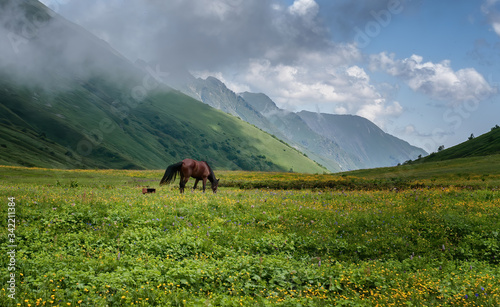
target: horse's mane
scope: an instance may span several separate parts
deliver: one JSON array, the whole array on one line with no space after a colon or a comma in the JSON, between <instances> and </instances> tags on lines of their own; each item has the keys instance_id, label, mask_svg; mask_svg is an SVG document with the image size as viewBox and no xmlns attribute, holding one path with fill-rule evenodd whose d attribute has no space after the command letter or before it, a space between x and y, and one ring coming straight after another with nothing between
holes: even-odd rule
<instances>
[{"instance_id":1,"label":"horse's mane","mask_svg":"<svg viewBox=\"0 0 500 307\"><path fill-rule=\"evenodd\" d=\"M212 169L208 163L207 161L201 161L204 162L206 164L209 169L210 174L208 178L211 181L215 180L215 175Z\"/></svg>"}]
</instances>

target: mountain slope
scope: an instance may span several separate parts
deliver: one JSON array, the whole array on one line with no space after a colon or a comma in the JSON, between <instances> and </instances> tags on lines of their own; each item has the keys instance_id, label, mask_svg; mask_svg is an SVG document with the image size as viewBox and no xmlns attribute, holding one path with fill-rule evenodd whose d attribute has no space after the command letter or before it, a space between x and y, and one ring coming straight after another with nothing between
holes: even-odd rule
<instances>
[{"instance_id":1,"label":"mountain slope","mask_svg":"<svg viewBox=\"0 0 500 307\"><path fill-rule=\"evenodd\" d=\"M254 107L252 101L247 101L242 95L238 95L228 88L219 80L213 77L208 77L205 79L189 77L189 73L181 73L179 78L173 78L168 80L169 84L173 85L186 94L216 108L239 117L249 123L275 136L299 150L331 171L335 172L343 170L343 169L334 158L338 151L328 153L324 150L324 155L319 154L307 142L303 142L304 138L298 140L293 138L294 134L291 128L285 125L278 125L265 115L261 113L259 109ZM322 142L327 144L327 148L331 147L331 140L323 139ZM183 83L178 81L183 79Z\"/></svg>"},{"instance_id":2,"label":"mountain slope","mask_svg":"<svg viewBox=\"0 0 500 307\"><path fill-rule=\"evenodd\" d=\"M500 154L500 128L496 126L486 133L444 150L435 153L431 153L430 155L418 160L418 162L422 162L443 161L453 159L484 156Z\"/></svg>"},{"instance_id":3,"label":"mountain slope","mask_svg":"<svg viewBox=\"0 0 500 307\"><path fill-rule=\"evenodd\" d=\"M333 140L329 139L314 131L308 125L298 114L278 108L272 100L266 95L261 93L257 94L255 93L245 92L240 94L242 98L267 119L289 140L312 153L315 160L328 167L335 170L347 170L360 168L364 166L360 162L359 158L347 152L342 148ZM337 164L340 167L336 168Z\"/></svg>"},{"instance_id":4,"label":"mountain slope","mask_svg":"<svg viewBox=\"0 0 500 307\"><path fill-rule=\"evenodd\" d=\"M286 139L279 129L276 129L261 113L256 110L246 101L239 95L227 88L225 84L216 78L212 77L208 77L205 79L195 78L187 72L181 72L176 75L171 75L174 77L167 80L168 84L179 90L187 95L196 99L215 108L240 118L281 139Z\"/></svg>"},{"instance_id":5,"label":"mountain slope","mask_svg":"<svg viewBox=\"0 0 500 307\"><path fill-rule=\"evenodd\" d=\"M181 77L169 80L169 84L173 84L178 89L190 96L200 100L207 104L226 112L232 114L265 131L275 136L299 150L331 171L335 172L348 169L339 165L338 160L343 161L343 151L331 141L318 135L312 131L297 117L302 126L304 133L296 133L302 128L291 122L295 114L278 109L271 100L271 102L282 116L268 116L267 112L263 114L259 108L255 106L253 97L257 98L257 94L246 93L249 100L246 99L243 94L238 95L228 88L219 80L213 77L208 77L205 79L190 77L186 77L186 74L180 73ZM281 117L285 118L288 117L288 121L279 120ZM184 80L184 82L179 82L179 80ZM310 132L308 136L306 130ZM347 165L350 163L341 163Z\"/></svg>"},{"instance_id":6,"label":"mountain slope","mask_svg":"<svg viewBox=\"0 0 500 307\"><path fill-rule=\"evenodd\" d=\"M2 98L2 108L8 116L0 116L2 130L11 132L0 135L1 157L2 163L36 166L50 166L113 168L162 168L185 157L209 160L217 167L227 169L299 171L304 172L319 172L323 170L300 153L260 130L248 124L175 91L160 91L151 95L129 114L119 114L102 100L91 96L92 94L82 90L77 93L60 94L49 101L59 100L64 102L46 105L44 99L38 98L42 105L35 105L19 99L10 99ZM45 155L53 158L43 163L32 163L28 158L44 152L45 147ZM11 136L15 132L28 139L15 145L16 136ZM27 157L10 157L7 153L23 152ZM43 141L48 144L42 145L34 145Z\"/></svg>"},{"instance_id":7,"label":"mountain slope","mask_svg":"<svg viewBox=\"0 0 500 307\"><path fill-rule=\"evenodd\" d=\"M323 168L299 152L268 134L234 117L210 107L162 84L161 73L158 67L137 67L119 55L108 45L77 26L50 12L37 1L26 0L18 2L3 0L0 4L4 10L12 12L9 16L3 16L0 31L23 37L22 26L35 18L45 18L35 35L24 40L17 50L5 36L0 36L0 163L7 164L52 167L93 168L163 168L186 157L208 160L215 168L236 169L311 172L324 172Z\"/></svg>"},{"instance_id":8,"label":"mountain slope","mask_svg":"<svg viewBox=\"0 0 500 307\"><path fill-rule=\"evenodd\" d=\"M308 112L304 111L297 113L313 130L327 138L336 142L342 148L346 151L358 157L361 163L369 168L396 165L409 159L418 157L420 155L426 155L426 152L421 149L411 145L404 141L386 133L370 121L360 116L348 115L338 115Z\"/></svg>"},{"instance_id":9,"label":"mountain slope","mask_svg":"<svg viewBox=\"0 0 500 307\"><path fill-rule=\"evenodd\" d=\"M195 78L184 71L182 77L171 81L177 89L212 106L239 117L287 142L333 172L365 168L395 165L428 153L418 148L410 145L406 142L384 132L374 124L366 119L356 116L350 116L322 114L322 119L321 123L308 112L293 113L279 108L266 94L245 92L238 95L229 89L220 81L213 77L208 77L204 80L200 78Z\"/></svg>"}]
</instances>

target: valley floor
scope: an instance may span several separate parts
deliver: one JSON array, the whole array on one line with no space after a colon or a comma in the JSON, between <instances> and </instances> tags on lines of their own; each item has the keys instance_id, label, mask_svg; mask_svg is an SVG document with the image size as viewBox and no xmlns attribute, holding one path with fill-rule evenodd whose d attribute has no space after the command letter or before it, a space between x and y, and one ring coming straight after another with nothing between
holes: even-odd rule
<instances>
[{"instance_id":1,"label":"valley floor","mask_svg":"<svg viewBox=\"0 0 500 307\"><path fill-rule=\"evenodd\" d=\"M497 175L481 176L473 174L423 178L365 175L308 175L283 173L215 172L223 184L217 194L198 191L179 194L177 185L158 187L162 171L80 170L59 170L1 167L0 187L2 220L0 240L5 251L0 260L0 306L7 306L272 306L402 306L496 306L500 305L500 195ZM144 186L156 187L156 193L141 194Z\"/></svg>"}]
</instances>

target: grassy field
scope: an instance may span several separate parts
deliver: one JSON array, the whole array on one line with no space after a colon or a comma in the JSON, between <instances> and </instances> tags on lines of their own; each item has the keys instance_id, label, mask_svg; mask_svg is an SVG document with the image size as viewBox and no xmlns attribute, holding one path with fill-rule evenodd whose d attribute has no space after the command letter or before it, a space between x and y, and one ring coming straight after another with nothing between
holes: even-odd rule
<instances>
[{"instance_id":1,"label":"grassy field","mask_svg":"<svg viewBox=\"0 0 500 307\"><path fill-rule=\"evenodd\" d=\"M1 167L0 187L2 220L0 240L5 251L0 259L0 306L275 306L402 306L500 306L500 203L498 157L442 163L440 173L433 164L362 171L331 175L308 175L292 173L216 172L222 184L217 194L198 192L179 194L177 185L157 187L163 171L99 170L60 170ZM140 189L145 186L156 187L157 193L143 195ZM488 164L487 172L481 167Z\"/></svg>"}]
</instances>

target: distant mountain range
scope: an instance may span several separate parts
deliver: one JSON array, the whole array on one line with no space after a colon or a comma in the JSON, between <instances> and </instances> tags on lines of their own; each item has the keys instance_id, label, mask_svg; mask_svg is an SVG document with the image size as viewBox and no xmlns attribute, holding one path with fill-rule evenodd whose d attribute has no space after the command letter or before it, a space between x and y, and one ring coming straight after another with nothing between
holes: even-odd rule
<instances>
[{"instance_id":1,"label":"distant mountain range","mask_svg":"<svg viewBox=\"0 0 500 307\"><path fill-rule=\"evenodd\" d=\"M238 117L278 137L334 172L365 168L370 168L396 165L428 154L425 151L391 135L384 132L372 122L363 117L351 115L336 115L303 111L296 113L280 109L266 94L245 92L238 94L229 89L219 80L213 77L202 79L184 75L183 82L173 82L174 86L182 92L211 106Z\"/></svg>"}]
</instances>

